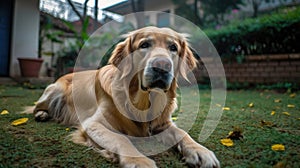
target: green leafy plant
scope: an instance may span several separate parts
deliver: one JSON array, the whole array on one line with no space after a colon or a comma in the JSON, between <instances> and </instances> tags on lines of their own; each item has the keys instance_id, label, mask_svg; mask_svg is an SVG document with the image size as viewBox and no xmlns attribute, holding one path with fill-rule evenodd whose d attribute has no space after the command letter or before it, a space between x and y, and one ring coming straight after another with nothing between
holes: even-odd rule
<instances>
[{"instance_id":1,"label":"green leafy plant","mask_svg":"<svg viewBox=\"0 0 300 168\"><path fill-rule=\"evenodd\" d=\"M241 62L244 55L271 54L288 53L299 53L300 49L298 46L298 40L300 37L299 27L300 25L300 7L296 8L289 8L273 14L260 17L256 18L250 18L243 21L238 21L233 23L218 30L212 29L204 30L207 35L210 39L216 48L223 60L236 61Z\"/></svg>"},{"instance_id":2,"label":"green leafy plant","mask_svg":"<svg viewBox=\"0 0 300 168\"><path fill-rule=\"evenodd\" d=\"M46 15L43 22L41 22L39 32L39 51L38 56L41 57L42 55L51 56L53 57L54 55L53 43L62 43L62 41L59 37L63 35L63 32L59 30L54 30L54 27L52 21L50 17ZM43 44L45 40L47 40L51 42L51 52L44 52L43 49ZM51 61L53 61L52 59ZM51 63L52 65L52 62Z\"/></svg>"},{"instance_id":3,"label":"green leafy plant","mask_svg":"<svg viewBox=\"0 0 300 168\"><path fill-rule=\"evenodd\" d=\"M57 78L69 72L68 68L74 67L78 55L80 50L89 36L88 35L87 29L89 24L89 20L88 17L86 17L83 22L81 29L81 31L77 31L75 27L71 22L65 21L64 20L64 24L69 28L67 29L71 30L75 38L75 42L70 43L56 54L58 55L56 66L57 71L56 72L56 78Z\"/></svg>"}]
</instances>

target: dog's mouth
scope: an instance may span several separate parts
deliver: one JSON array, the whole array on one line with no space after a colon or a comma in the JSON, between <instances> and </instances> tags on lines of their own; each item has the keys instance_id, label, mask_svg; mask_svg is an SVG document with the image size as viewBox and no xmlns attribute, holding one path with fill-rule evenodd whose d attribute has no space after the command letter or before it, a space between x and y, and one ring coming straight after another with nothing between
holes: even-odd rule
<instances>
[{"instance_id":1,"label":"dog's mouth","mask_svg":"<svg viewBox=\"0 0 300 168\"><path fill-rule=\"evenodd\" d=\"M155 89L156 88L164 90L165 93L168 89L170 87L162 80L158 80L152 83L148 86L146 88L142 83L141 85L141 89L144 91L151 91L151 89Z\"/></svg>"},{"instance_id":2,"label":"dog's mouth","mask_svg":"<svg viewBox=\"0 0 300 168\"><path fill-rule=\"evenodd\" d=\"M141 88L144 91L150 91L153 89L160 89L164 91L165 92L169 89L173 78L172 74L168 73L162 73L152 72L151 70L149 71L145 71L142 77Z\"/></svg>"}]
</instances>

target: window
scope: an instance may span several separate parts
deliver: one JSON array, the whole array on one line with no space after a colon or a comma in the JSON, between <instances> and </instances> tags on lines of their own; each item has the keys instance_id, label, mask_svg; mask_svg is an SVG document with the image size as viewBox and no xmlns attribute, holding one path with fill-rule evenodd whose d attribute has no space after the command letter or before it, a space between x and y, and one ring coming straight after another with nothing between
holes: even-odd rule
<instances>
[{"instance_id":1,"label":"window","mask_svg":"<svg viewBox=\"0 0 300 168\"><path fill-rule=\"evenodd\" d=\"M150 16L145 16L144 19L145 25L148 26L150 25Z\"/></svg>"},{"instance_id":2,"label":"window","mask_svg":"<svg viewBox=\"0 0 300 168\"><path fill-rule=\"evenodd\" d=\"M169 11L165 11L165 13L159 13L157 16L157 26L160 27L166 27L170 26L170 18Z\"/></svg>"}]
</instances>

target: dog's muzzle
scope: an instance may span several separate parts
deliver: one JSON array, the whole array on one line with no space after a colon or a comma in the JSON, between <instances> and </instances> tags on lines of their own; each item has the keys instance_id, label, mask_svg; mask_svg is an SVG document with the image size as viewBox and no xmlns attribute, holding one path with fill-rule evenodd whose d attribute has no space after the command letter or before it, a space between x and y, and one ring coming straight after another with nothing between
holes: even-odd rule
<instances>
[{"instance_id":1,"label":"dog's muzzle","mask_svg":"<svg viewBox=\"0 0 300 168\"><path fill-rule=\"evenodd\" d=\"M164 58L158 57L148 62L143 75L142 89L146 91L146 90L150 89L157 88L165 90L168 90L171 84L173 77L173 65L171 61L167 58Z\"/></svg>"}]
</instances>

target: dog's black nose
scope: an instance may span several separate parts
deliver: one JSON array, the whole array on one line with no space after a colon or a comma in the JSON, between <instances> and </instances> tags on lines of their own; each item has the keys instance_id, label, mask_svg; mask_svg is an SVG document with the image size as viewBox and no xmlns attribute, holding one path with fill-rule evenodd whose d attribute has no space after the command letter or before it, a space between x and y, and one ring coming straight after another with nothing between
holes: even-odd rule
<instances>
[{"instance_id":1,"label":"dog's black nose","mask_svg":"<svg viewBox=\"0 0 300 168\"><path fill-rule=\"evenodd\" d=\"M172 67L172 65L170 61L171 60L169 60L166 58L157 58L153 60L152 65L153 70L157 72L170 72Z\"/></svg>"}]
</instances>

